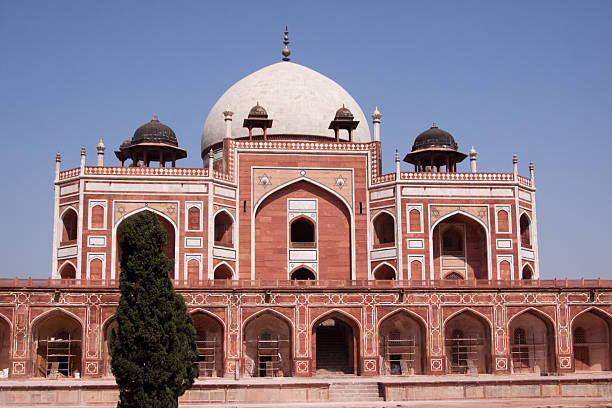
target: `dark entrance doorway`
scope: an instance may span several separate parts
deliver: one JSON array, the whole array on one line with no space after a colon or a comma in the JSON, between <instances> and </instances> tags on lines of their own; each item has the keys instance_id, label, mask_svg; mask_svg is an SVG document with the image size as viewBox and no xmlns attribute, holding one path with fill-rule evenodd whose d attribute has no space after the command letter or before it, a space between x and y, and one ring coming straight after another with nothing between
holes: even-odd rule
<instances>
[{"instance_id":1,"label":"dark entrance doorway","mask_svg":"<svg viewBox=\"0 0 612 408\"><path fill-rule=\"evenodd\" d=\"M322 321L315 329L316 341L316 351L315 349L317 374L355 374L355 344L353 330L348 324L333 316Z\"/></svg>"}]
</instances>

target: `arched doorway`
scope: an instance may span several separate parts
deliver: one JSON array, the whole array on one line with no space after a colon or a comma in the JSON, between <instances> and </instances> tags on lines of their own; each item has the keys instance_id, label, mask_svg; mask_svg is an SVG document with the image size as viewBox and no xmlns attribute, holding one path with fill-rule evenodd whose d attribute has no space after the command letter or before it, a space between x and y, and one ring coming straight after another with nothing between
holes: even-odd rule
<instances>
[{"instance_id":1,"label":"arched doorway","mask_svg":"<svg viewBox=\"0 0 612 408\"><path fill-rule=\"evenodd\" d=\"M9 372L10 359L11 339L11 329L9 324L4 318L0 317L0 372L2 372L2 377L8 376Z\"/></svg>"},{"instance_id":2,"label":"arched doorway","mask_svg":"<svg viewBox=\"0 0 612 408\"><path fill-rule=\"evenodd\" d=\"M224 373L224 332L223 327L219 320L204 312L198 311L191 315L196 333L196 345L198 349L198 359L196 363L198 365L200 377L222 377Z\"/></svg>"},{"instance_id":3,"label":"arched doorway","mask_svg":"<svg viewBox=\"0 0 612 408\"><path fill-rule=\"evenodd\" d=\"M491 326L482 316L470 310L466 310L449 319L445 325L445 329L446 369L447 373L464 374L491 373Z\"/></svg>"},{"instance_id":4,"label":"arched doorway","mask_svg":"<svg viewBox=\"0 0 612 408\"><path fill-rule=\"evenodd\" d=\"M550 373L555 371L555 344L554 327L551 321L538 312L532 310L528 310L517 315L510 321L509 330L511 358L511 371L514 373Z\"/></svg>"},{"instance_id":5,"label":"arched doorway","mask_svg":"<svg viewBox=\"0 0 612 408\"><path fill-rule=\"evenodd\" d=\"M572 336L575 371L581 372L611 371L612 346L610 340L612 336L612 319L607 315L595 309L592 309L575 317L572 326Z\"/></svg>"},{"instance_id":6,"label":"arched doorway","mask_svg":"<svg viewBox=\"0 0 612 408\"><path fill-rule=\"evenodd\" d=\"M455 214L438 222L434 228L432 238L434 261L434 268L436 279L440 279L451 273L455 273L467 279L489 279L489 265L487 231L478 221L463 214Z\"/></svg>"},{"instance_id":7,"label":"arched doorway","mask_svg":"<svg viewBox=\"0 0 612 408\"><path fill-rule=\"evenodd\" d=\"M153 211L150 211L155 215L160 224L166 232L166 242L163 249L167 257L172 261L173 265L175 264L175 249L176 237L174 225L166 218L158 213ZM126 220L138 213L138 212L131 215L122 221L116 228L116 277L118 278L121 268L120 261L121 263L121 248L120 244L122 239L121 226ZM174 280L175 274L175 267L173 266L168 273L170 278ZM148 212L149 210L143 210Z\"/></svg>"},{"instance_id":8,"label":"arched doorway","mask_svg":"<svg viewBox=\"0 0 612 408\"><path fill-rule=\"evenodd\" d=\"M356 322L352 319L338 312L333 312L318 319L312 327L313 354L313 358L317 375L354 374L359 374L359 328Z\"/></svg>"},{"instance_id":9,"label":"arched doorway","mask_svg":"<svg viewBox=\"0 0 612 408\"><path fill-rule=\"evenodd\" d=\"M246 376L253 377L286 377L292 375L292 331L290 323L287 319L272 311L265 311L250 318L245 324L243 330L243 352L244 358L243 371Z\"/></svg>"},{"instance_id":10,"label":"arched doorway","mask_svg":"<svg viewBox=\"0 0 612 408\"><path fill-rule=\"evenodd\" d=\"M317 261L318 280L352 280L351 214L345 201L333 192L307 181L301 180L285 186L264 197L255 209L254 232L254 250L255 280L288 280L288 270L291 263L301 264L308 260ZM308 209L294 207L291 210L291 202L307 202Z\"/></svg>"},{"instance_id":11,"label":"arched doorway","mask_svg":"<svg viewBox=\"0 0 612 408\"><path fill-rule=\"evenodd\" d=\"M379 354L383 360L383 365L381 368L381 375L404 375L423 374L425 371L426 350L425 345L425 328L422 322L407 312L401 311L385 318L381 323L379 327Z\"/></svg>"},{"instance_id":12,"label":"arched doorway","mask_svg":"<svg viewBox=\"0 0 612 408\"><path fill-rule=\"evenodd\" d=\"M32 329L33 349L32 355L33 359L32 363L34 376L39 377L73 377L81 373L82 345L82 326L75 318L64 312L58 310L45 315L35 322Z\"/></svg>"}]
</instances>

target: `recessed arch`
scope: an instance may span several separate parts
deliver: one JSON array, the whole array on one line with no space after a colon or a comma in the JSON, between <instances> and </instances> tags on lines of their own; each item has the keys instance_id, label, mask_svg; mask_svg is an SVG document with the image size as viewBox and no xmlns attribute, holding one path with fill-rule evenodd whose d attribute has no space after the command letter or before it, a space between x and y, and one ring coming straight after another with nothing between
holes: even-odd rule
<instances>
[{"instance_id":1,"label":"recessed arch","mask_svg":"<svg viewBox=\"0 0 612 408\"><path fill-rule=\"evenodd\" d=\"M31 361L35 377L44 377L57 374L65 377L71 377L82 372L82 357L83 322L73 313L63 308L55 308L39 315L30 323L32 342Z\"/></svg>"},{"instance_id":2,"label":"recessed arch","mask_svg":"<svg viewBox=\"0 0 612 408\"><path fill-rule=\"evenodd\" d=\"M426 349L427 325L421 317L416 314L405 309L400 309L389 313L379 320L377 327L377 331L379 335L379 354L382 358L383 362L381 369L381 374L408 375L425 373Z\"/></svg>"},{"instance_id":3,"label":"recessed arch","mask_svg":"<svg viewBox=\"0 0 612 408\"><path fill-rule=\"evenodd\" d=\"M235 240L234 233L235 235L235 219L232 213L225 208L221 208L214 213L213 220L213 233L215 245L233 247Z\"/></svg>"},{"instance_id":4,"label":"recessed arch","mask_svg":"<svg viewBox=\"0 0 612 408\"><path fill-rule=\"evenodd\" d=\"M230 280L234 279L235 275L233 268L227 262L223 261L214 267L213 275L213 279Z\"/></svg>"},{"instance_id":5,"label":"recessed arch","mask_svg":"<svg viewBox=\"0 0 612 408\"><path fill-rule=\"evenodd\" d=\"M316 241L318 256L317 274L320 279L355 279L355 262L354 217L351 206L342 195L330 188L306 177L300 177L273 188L262 195L253 206L251 213L251 253L255 255L255 261L250 264L251 279L287 279L288 260L284 254L284 249L289 249L291 245L288 237L290 230L286 227L282 229L268 229L268 223L271 219L275 224L288 226L292 215L299 215L300 211L288 212L289 199L317 199L316 219ZM258 256L263 253L273 253L282 249L283 255L270 257ZM298 256L297 251L287 252L287 256ZM338 246L334 247L327 244L335 240ZM302 263L295 258L292 263ZM335 258L329 253L336 252Z\"/></svg>"},{"instance_id":6,"label":"recessed arch","mask_svg":"<svg viewBox=\"0 0 612 408\"><path fill-rule=\"evenodd\" d=\"M149 211L158 216L164 219L173 227L174 239L174 256L170 259L174 259L174 272L173 279L178 279L178 266L177 257L179 253L179 238L178 227L174 220L162 212L156 209L146 206L134 210L122 216L116 220L112 230L112 252L111 275L111 279L116 279L119 269L118 267L119 263L118 251L119 245L119 241L117 238L118 228L126 219L143 211Z\"/></svg>"},{"instance_id":7,"label":"recessed arch","mask_svg":"<svg viewBox=\"0 0 612 408\"><path fill-rule=\"evenodd\" d=\"M398 279L397 276L397 272L394 266L387 262L383 262L375 266L376 267L372 271L372 275L373 279L378 280L394 280Z\"/></svg>"},{"instance_id":8,"label":"recessed arch","mask_svg":"<svg viewBox=\"0 0 612 408\"><path fill-rule=\"evenodd\" d=\"M292 219L289 223L289 238L291 248L303 248L316 247L316 222L309 217L301 215Z\"/></svg>"},{"instance_id":9,"label":"recessed arch","mask_svg":"<svg viewBox=\"0 0 612 408\"><path fill-rule=\"evenodd\" d=\"M338 309L333 309L324 313L315 320L311 325L311 351L315 369L319 371L331 373L359 374L360 369L359 362L361 339L361 326L358 320L352 316Z\"/></svg>"},{"instance_id":10,"label":"recessed arch","mask_svg":"<svg viewBox=\"0 0 612 408\"><path fill-rule=\"evenodd\" d=\"M395 246L396 236L396 219L393 213L386 210L381 210L371 219L371 228L373 241L372 242L373 248L379 248Z\"/></svg>"},{"instance_id":11,"label":"recessed arch","mask_svg":"<svg viewBox=\"0 0 612 408\"><path fill-rule=\"evenodd\" d=\"M60 266L59 271L58 269L58 274L61 279L75 279L76 277L76 268L74 264L70 261L64 261Z\"/></svg>"},{"instance_id":12,"label":"recessed arch","mask_svg":"<svg viewBox=\"0 0 612 408\"><path fill-rule=\"evenodd\" d=\"M12 342L13 326L10 321L4 315L0 314L0 371L5 370L8 372L10 371L10 358L12 351Z\"/></svg>"},{"instance_id":13,"label":"recessed arch","mask_svg":"<svg viewBox=\"0 0 612 408\"><path fill-rule=\"evenodd\" d=\"M263 309L247 318L242 324L241 330L242 336L243 362L242 367L244 374L254 377L283 376L291 376L293 360L293 336L294 328L291 320L282 314L272 309Z\"/></svg>"},{"instance_id":14,"label":"recessed arch","mask_svg":"<svg viewBox=\"0 0 612 408\"><path fill-rule=\"evenodd\" d=\"M530 216L526 211L522 211L519 218L520 236L520 245L529 248L533 247L532 246L532 221Z\"/></svg>"},{"instance_id":15,"label":"recessed arch","mask_svg":"<svg viewBox=\"0 0 612 408\"><path fill-rule=\"evenodd\" d=\"M509 336L513 334L515 330L520 328L524 331L526 344L515 344L515 339L510 336L511 354L511 368L512 372L529 372L533 373L554 372L556 369L556 345L555 322L550 316L543 312L532 307L529 307L509 318L507 324Z\"/></svg>"},{"instance_id":16,"label":"recessed arch","mask_svg":"<svg viewBox=\"0 0 612 408\"><path fill-rule=\"evenodd\" d=\"M471 308L464 308L448 316L444 321L443 328L446 360L448 365L447 370L452 373L463 374L468 373L472 368L476 370L480 373L491 373L492 327L490 320L483 314Z\"/></svg>"},{"instance_id":17,"label":"recessed arch","mask_svg":"<svg viewBox=\"0 0 612 408\"><path fill-rule=\"evenodd\" d=\"M74 207L70 206L63 210L60 218L62 226L61 237L61 245L68 245L74 241L76 241L78 236L78 211Z\"/></svg>"},{"instance_id":18,"label":"recessed arch","mask_svg":"<svg viewBox=\"0 0 612 408\"><path fill-rule=\"evenodd\" d=\"M477 217L460 209L457 209L441 217L432 224L429 230L429 245L430 265L432 265L430 271L430 279L435 280L434 253L434 232L437 226L438 226L444 221L456 215L461 215L477 223L483 228L484 232L486 259L487 279L492 280L492 274L491 247L491 242L489 226Z\"/></svg>"},{"instance_id":19,"label":"recessed arch","mask_svg":"<svg viewBox=\"0 0 612 408\"><path fill-rule=\"evenodd\" d=\"M529 280L534 279L534 271L532 267L529 263L525 263L522 268L521 271L521 279L524 280Z\"/></svg>"},{"instance_id":20,"label":"recessed arch","mask_svg":"<svg viewBox=\"0 0 612 408\"><path fill-rule=\"evenodd\" d=\"M612 316L607 312L597 307L592 306L582 311L575 316L570 320L570 331L572 343L574 362L574 368L576 372L587 372L612 371Z\"/></svg>"},{"instance_id":21,"label":"recessed arch","mask_svg":"<svg viewBox=\"0 0 612 408\"><path fill-rule=\"evenodd\" d=\"M222 377L224 373L225 337L225 324L219 317L202 309L199 308L189 312L196 332L196 344L198 351L198 358L196 362L199 369L199 377Z\"/></svg>"},{"instance_id":22,"label":"recessed arch","mask_svg":"<svg viewBox=\"0 0 612 408\"><path fill-rule=\"evenodd\" d=\"M106 319L102 326L103 328L103 348L102 352L103 360L103 364L102 375L106 377L112 377L111 361L112 359L110 347L110 338L112 330L117 329L117 322L113 315Z\"/></svg>"},{"instance_id":23,"label":"recessed arch","mask_svg":"<svg viewBox=\"0 0 612 408\"><path fill-rule=\"evenodd\" d=\"M290 280L314 280L316 279L316 275L315 271L305 265L301 265L293 269L290 273Z\"/></svg>"}]
</instances>

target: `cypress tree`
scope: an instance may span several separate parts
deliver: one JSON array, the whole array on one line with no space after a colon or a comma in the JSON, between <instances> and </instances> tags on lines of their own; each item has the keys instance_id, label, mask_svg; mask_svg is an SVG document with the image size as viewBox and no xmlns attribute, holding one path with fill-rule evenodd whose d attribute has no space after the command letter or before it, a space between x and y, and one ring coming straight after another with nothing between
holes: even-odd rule
<instances>
[{"instance_id":1,"label":"cypress tree","mask_svg":"<svg viewBox=\"0 0 612 408\"><path fill-rule=\"evenodd\" d=\"M198 356L195 341L195 330L183 298L175 292L168 275L173 266L173 261L166 256L163 250L166 239L166 233L154 214L148 211L144 211L127 219L119 228L123 237L120 243L121 255L120 291L121 295L115 315L118 329L112 331L110 341L111 367L120 391L118 408L169 408L178 406L178 397L191 387L199 372L194 363Z\"/></svg>"}]
</instances>

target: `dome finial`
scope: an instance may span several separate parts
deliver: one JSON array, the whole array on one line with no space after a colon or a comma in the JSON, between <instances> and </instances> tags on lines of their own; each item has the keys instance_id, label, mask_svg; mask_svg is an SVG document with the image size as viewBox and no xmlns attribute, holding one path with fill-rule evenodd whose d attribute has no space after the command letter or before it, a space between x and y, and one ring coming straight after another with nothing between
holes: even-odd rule
<instances>
[{"instance_id":1,"label":"dome finial","mask_svg":"<svg viewBox=\"0 0 612 408\"><path fill-rule=\"evenodd\" d=\"M436 121L433 121L432 129L433 128L437 128Z\"/></svg>"},{"instance_id":2,"label":"dome finial","mask_svg":"<svg viewBox=\"0 0 612 408\"><path fill-rule=\"evenodd\" d=\"M281 59L284 61L290 61L289 55L291 53L288 47L289 42L288 33L288 27L286 26L284 34L284 39L283 44L284 42L284 47L282 51L283 58Z\"/></svg>"},{"instance_id":3,"label":"dome finial","mask_svg":"<svg viewBox=\"0 0 612 408\"><path fill-rule=\"evenodd\" d=\"M154 116L153 120L158 120L157 117L157 116L155 113Z\"/></svg>"}]
</instances>

